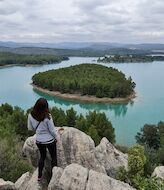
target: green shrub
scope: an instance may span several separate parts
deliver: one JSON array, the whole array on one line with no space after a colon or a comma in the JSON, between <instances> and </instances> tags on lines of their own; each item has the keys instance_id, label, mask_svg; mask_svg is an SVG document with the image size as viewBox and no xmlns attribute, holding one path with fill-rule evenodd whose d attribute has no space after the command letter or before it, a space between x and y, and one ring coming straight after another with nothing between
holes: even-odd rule
<instances>
[{"instance_id":1,"label":"green shrub","mask_svg":"<svg viewBox=\"0 0 164 190\"><path fill-rule=\"evenodd\" d=\"M131 176L132 179L135 175L138 175L143 176L144 172L144 166L146 162L146 157L144 153L144 147L139 145L134 145L136 146L131 147L128 152L128 171Z\"/></svg>"},{"instance_id":2,"label":"green shrub","mask_svg":"<svg viewBox=\"0 0 164 190\"><path fill-rule=\"evenodd\" d=\"M21 146L19 141L17 140L15 136L11 136L3 139L0 139L0 176L5 180L9 180L14 182L24 173L32 170L32 167L26 161L22 159L21 152L22 146Z\"/></svg>"},{"instance_id":3,"label":"green shrub","mask_svg":"<svg viewBox=\"0 0 164 190\"><path fill-rule=\"evenodd\" d=\"M151 176L146 176L144 172L145 166L146 164L148 168L148 163L146 163L151 161L147 160L147 156L145 154L144 147L140 146L141 145L137 145L132 147L131 147L128 152L128 168L126 171L125 167L120 167L117 174L117 178L120 180L130 184L130 185L134 187L138 190L163 190L164 188L164 181L160 179L149 177ZM150 168L149 168L150 170L152 169Z\"/></svg>"}]
</instances>

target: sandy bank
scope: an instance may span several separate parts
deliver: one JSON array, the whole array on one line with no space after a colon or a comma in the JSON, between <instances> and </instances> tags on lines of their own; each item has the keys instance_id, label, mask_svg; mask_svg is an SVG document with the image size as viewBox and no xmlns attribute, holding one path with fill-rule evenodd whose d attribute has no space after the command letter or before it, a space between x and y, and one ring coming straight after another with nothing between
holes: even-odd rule
<instances>
[{"instance_id":1,"label":"sandy bank","mask_svg":"<svg viewBox=\"0 0 164 190\"><path fill-rule=\"evenodd\" d=\"M80 94L76 94L62 93L58 91L52 91L45 89L44 89L33 84L32 83L33 89L34 89L39 91L50 95L53 96L59 97L63 99L72 100L76 100L84 102L89 102L106 103L120 103L132 101L136 96L136 94L134 93L131 95L125 98L98 98L94 96L91 96L87 95L83 96Z\"/></svg>"}]
</instances>

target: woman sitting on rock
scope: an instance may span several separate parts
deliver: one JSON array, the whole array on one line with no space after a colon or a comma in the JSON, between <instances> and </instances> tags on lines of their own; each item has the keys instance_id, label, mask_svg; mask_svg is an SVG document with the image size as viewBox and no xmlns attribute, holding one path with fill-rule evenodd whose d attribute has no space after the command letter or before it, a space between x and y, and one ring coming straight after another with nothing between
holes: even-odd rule
<instances>
[{"instance_id":1,"label":"woman sitting on rock","mask_svg":"<svg viewBox=\"0 0 164 190\"><path fill-rule=\"evenodd\" d=\"M46 158L46 150L47 148L51 156L52 161L51 164L52 168L57 165L56 145L57 139L57 132L54 125L52 118L49 112L48 103L46 99L42 98L41 98L39 99L38 99L33 108L31 112L28 116L28 129L31 130L35 130L36 132L36 144L38 148L40 153L40 157L38 165L38 181L40 181L42 177L42 172L44 167L44 163Z\"/></svg>"}]
</instances>

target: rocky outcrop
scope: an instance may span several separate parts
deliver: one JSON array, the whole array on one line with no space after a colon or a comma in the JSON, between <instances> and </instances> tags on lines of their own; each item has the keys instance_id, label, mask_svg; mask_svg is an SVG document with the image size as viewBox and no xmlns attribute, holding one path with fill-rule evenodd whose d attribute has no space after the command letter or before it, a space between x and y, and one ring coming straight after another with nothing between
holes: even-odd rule
<instances>
[{"instance_id":1,"label":"rocky outcrop","mask_svg":"<svg viewBox=\"0 0 164 190\"><path fill-rule=\"evenodd\" d=\"M107 175L112 176L110 177L115 177L116 173L120 166L125 166L126 169L128 166L128 155L123 153L118 150L105 138L103 138L100 143L95 149L94 152L94 156L98 161L105 169L107 173Z\"/></svg>"},{"instance_id":2,"label":"rocky outcrop","mask_svg":"<svg viewBox=\"0 0 164 190\"><path fill-rule=\"evenodd\" d=\"M159 166L157 167L156 167L152 175L152 177L162 178L160 179L164 180L164 166Z\"/></svg>"},{"instance_id":3,"label":"rocky outcrop","mask_svg":"<svg viewBox=\"0 0 164 190\"><path fill-rule=\"evenodd\" d=\"M77 129L69 127L64 127L64 130L57 144L57 154L58 166L64 169L67 166L72 163L76 163L85 167L89 169L92 169L98 172L104 173L110 175L108 176L115 177L116 172L120 166L124 166L127 167L127 155L122 153L115 148L106 138L103 138L100 143L96 148L94 144L94 143L90 136L89 136L82 132ZM37 147L35 143L35 136L28 138L25 143L23 149L24 154L28 157L32 164L36 167L37 165L39 154ZM46 161L48 162L47 166L49 166L50 158Z\"/></svg>"},{"instance_id":4,"label":"rocky outcrop","mask_svg":"<svg viewBox=\"0 0 164 190\"><path fill-rule=\"evenodd\" d=\"M4 181L4 180L0 178L0 190L16 190L15 184L9 181Z\"/></svg>"},{"instance_id":5,"label":"rocky outcrop","mask_svg":"<svg viewBox=\"0 0 164 190\"><path fill-rule=\"evenodd\" d=\"M54 167L52 173L53 171L53 175L49 184L48 189L49 190L53 190L58 188L59 186L59 182L63 172L63 169L58 167Z\"/></svg>"},{"instance_id":6,"label":"rocky outcrop","mask_svg":"<svg viewBox=\"0 0 164 190\"><path fill-rule=\"evenodd\" d=\"M39 151L36 145L36 137L35 135L30 137L25 141L23 148L23 151L22 152L24 157L26 156L31 164L35 167L37 167L38 163L39 153Z\"/></svg>"},{"instance_id":7,"label":"rocky outcrop","mask_svg":"<svg viewBox=\"0 0 164 190\"><path fill-rule=\"evenodd\" d=\"M37 181L38 177L38 173L37 169L36 169L33 174L31 174L28 172L24 174L17 180L15 184L16 190L47 190L48 182L44 172L42 181L40 182Z\"/></svg>"},{"instance_id":8,"label":"rocky outcrop","mask_svg":"<svg viewBox=\"0 0 164 190\"><path fill-rule=\"evenodd\" d=\"M72 164L68 166L64 169L64 170L60 168L55 167L53 170L53 174L52 179L48 187L48 190L101 190L133 190L135 189L129 186L129 185L117 180L110 177L102 173L99 173L92 170L88 170L88 169L81 166L77 164Z\"/></svg>"},{"instance_id":9,"label":"rocky outcrop","mask_svg":"<svg viewBox=\"0 0 164 190\"><path fill-rule=\"evenodd\" d=\"M119 151L105 138L103 138L98 146L96 147L91 137L82 132L77 129L69 127L64 127L64 129L57 144L57 153L58 167L53 167L53 174L50 180L51 163L51 159L48 153L43 174L43 178L41 183L38 183L37 179L38 173L37 168L32 175L28 172L24 174L17 180L15 184L1 180L0 181L0 189L7 190L13 189L18 190L48 190L68 190L110 190L132 190L134 189L127 184L122 182L115 179L116 172L121 165L127 167L128 161L127 155ZM24 144L23 150L23 154L28 158L32 165L36 168L37 166L39 156L39 152L35 142L37 137L33 136L28 138Z\"/></svg>"},{"instance_id":10,"label":"rocky outcrop","mask_svg":"<svg viewBox=\"0 0 164 190\"><path fill-rule=\"evenodd\" d=\"M23 190L27 188L29 180L30 180L31 176L29 172L27 172L21 176L15 183L15 186L17 190Z\"/></svg>"},{"instance_id":11,"label":"rocky outcrop","mask_svg":"<svg viewBox=\"0 0 164 190\"><path fill-rule=\"evenodd\" d=\"M40 183L38 183L37 179L38 175L38 171L36 170L33 174L29 181L28 180L27 186L25 190L43 190L43 188ZM24 190L23 188L22 190Z\"/></svg>"},{"instance_id":12,"label":"rocky outcrop","mask_svg":"<svg viewBox=\"0 0 164 190\"><path fill-rule=\"evenodd\" d=\"M89 171L89 176L88 181L86 186L86 190L100 190L98 189L105 190L134 190L134 188L133 188L127 184L120 181L112 178L104 174L96 172L92 170Z\"/></svg>"}]
</instances>

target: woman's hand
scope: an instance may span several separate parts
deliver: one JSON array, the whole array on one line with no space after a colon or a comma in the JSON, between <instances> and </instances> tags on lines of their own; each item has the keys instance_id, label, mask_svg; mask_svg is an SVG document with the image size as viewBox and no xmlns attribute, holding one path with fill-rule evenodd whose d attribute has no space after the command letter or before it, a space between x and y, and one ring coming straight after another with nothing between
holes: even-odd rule
<instances>
[{"instance_id":1,"label":"woman's hand","mask_svg":"<svg viewBox=\"0 0 164 190\"><path fill-rule=\"evenodd\" d=\"M58 132L61 136L63 134L64 130L64 128L60 128L59 130L58 128Z\"/></svg>"}]
</instances>

